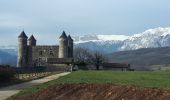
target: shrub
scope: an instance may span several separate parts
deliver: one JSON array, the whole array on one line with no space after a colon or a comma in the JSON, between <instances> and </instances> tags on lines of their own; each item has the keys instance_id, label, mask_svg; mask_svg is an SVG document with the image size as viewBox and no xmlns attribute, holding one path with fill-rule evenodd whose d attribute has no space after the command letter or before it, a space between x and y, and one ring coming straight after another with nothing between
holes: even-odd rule
<instances>
[{"instance_id":1,"label":"shrub","mask_svg":"<svg viewBox=\"0 0 170 100\"><path fill-rule=\"evenodd\" d=\"M10 66L6 65L0 65L0 81L3 82L9 81L14 78L15 73L14 68L13 70Z\"/></svg>"},{"instance_id":2,"label":"shrub","mask_svg":"<svg viewBox=\"0 0 170 100\"><path fill-rule=\"evenodd\" d=\"M82 61L77 61L73 63L75 64L74 65L82 66L86 66L86 62Z\"/></svg>"},{"instance_id":3,"label":"shrub","mask_svg":"<svg viewBox=\"0 0 170 100\"><path fill-rule=\"evenodd\" d=\"M84 70L88 70L87 65L86 67L87 63L82 61L76 61L78 62L74 62L74 67L77 66L79 68L77 69ZM73 69L74 69L74 68L73 67Z\"/></svg>"}]
</instances>

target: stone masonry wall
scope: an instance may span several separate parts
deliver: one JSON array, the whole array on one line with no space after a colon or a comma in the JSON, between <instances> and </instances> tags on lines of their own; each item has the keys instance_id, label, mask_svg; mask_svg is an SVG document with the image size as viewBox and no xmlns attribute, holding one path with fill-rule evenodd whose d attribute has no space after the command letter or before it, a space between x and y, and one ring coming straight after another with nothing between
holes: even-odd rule
<instances>
[{"instance_id":1,"label":"stone masonry wall","mask_svg":"<svg viewBox=\"0 0 170 100\"><path fill-rule=\"evenodd\" d=\"M47 58L58 58L59 46L55 45L57 46L32 46L32 50L31 48L29 52L32 54L32 59L31 60L33 61L30 61L30 65L35 66L46 66L47 64L47 60L46 62Z\"/></svg>"}]
</instances>

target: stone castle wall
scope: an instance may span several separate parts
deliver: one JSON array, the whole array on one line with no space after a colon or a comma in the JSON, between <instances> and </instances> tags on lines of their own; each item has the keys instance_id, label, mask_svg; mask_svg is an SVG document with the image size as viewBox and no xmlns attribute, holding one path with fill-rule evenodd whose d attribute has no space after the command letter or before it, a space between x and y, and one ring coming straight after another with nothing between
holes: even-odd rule
<instances>
[{"instance_id":1,"label":"stone castle wall","mask_svg":"<svg viewBox=\"0 0 170 100\"><path fill-rule=\"evenodd\" d=\"M58 58L59 46L31 46L29 50L29 55L30 55L32 56L28 58L30 58L29 61L29 65L32 66L44 66L47 64L45 63L47 58Z\"/></svg>"}]
</instances>

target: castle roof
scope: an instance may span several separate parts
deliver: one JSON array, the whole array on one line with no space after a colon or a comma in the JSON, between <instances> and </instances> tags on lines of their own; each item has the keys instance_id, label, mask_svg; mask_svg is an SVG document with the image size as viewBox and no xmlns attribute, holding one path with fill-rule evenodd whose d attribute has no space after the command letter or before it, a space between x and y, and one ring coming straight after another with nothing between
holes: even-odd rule
<instances>
[{"instance_id":1,"label":"castle roof","mask_svg":"<svg viewBox=\"0 0 170 100\"><path fill-rule=\"evenodd\" d=\"M19 34L18 38L26 38L27 39L28 38L23 30L20 35Z\"/></svg>"},{"instance_id":2,"label":"castle roof","mask_svg":"<svg viewBox=\"0 0 170 100\"><path fill-rule=\"evenodd\" d=\"M73 42L73 40L69 34L68 36L68 40L72 40Z\"/></svg>"},{"instance_id":3,"label":"castle roof","mask_svg":"<svg viewBox=\"0 0 170 100\"><path fill-rule=\"evenodd\" d=\"M28 40L32 41L36 41L36 40L32 34L31 36Z\"/></svg>"},{"instance_id":4,"label":"castle roof","mask_svg":"<svg viewBox=\"0 0 170 100\"><path fill-rule=\"evenodd\" d=\"M59 38L62 38L67 39L67 35L66 34L64 30L62 34Z\"/></svg>"}]
</instances>

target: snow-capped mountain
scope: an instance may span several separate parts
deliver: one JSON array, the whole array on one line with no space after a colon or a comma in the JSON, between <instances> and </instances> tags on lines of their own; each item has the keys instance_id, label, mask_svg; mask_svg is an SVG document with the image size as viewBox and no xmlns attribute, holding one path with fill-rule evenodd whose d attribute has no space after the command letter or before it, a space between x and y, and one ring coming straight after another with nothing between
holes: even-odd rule
<instances>
[{"instance_id":1,"label":"snow-capped mountain","mask_svg":"<svg viewBox=\"0 0 170 100\"><path fill-rule=\"evenodd\" d=\"M77 43L92 42L99 42L102 41L100 42L107 41L121 41L125 40L129 38L129 36L121 35L86 35L82 36L78 36L73 38L75 43L77 44Z\"/></svg>"},{"instance_id":2,"label":"snow-capped mountain","mask_svg":"<svg viewBox=\"0 0 170 100\"><path fill-rule=\"evenodd\" d=\"M79 37L74 38L76 47L84 47L88 48L92 50L98 50L102 51L106 53L109 53L117 51L130 50L134 50L142 48L148 48L163 47L170 46L170 27L164 28L158 27L160 28L150 29L149 29L141 33L136 34L131 36L119 35L87 35Z\"/></svg>"},{"instance_id":3,"label":"snow-capped mountain","mask_svg":"<svg viewBox=\"0 0 170 100\"><path fill-rule=\"evenodd\" d=\"M161 47L170 46L170 28L154 28L156 29L152 29L146 30L146 31L142 33L136 34L130 37L129 39L125 40L123 46L119 49L124 50L132 50L142 48L149 48L153 47L153 48L157 47Z\"/></svg>"}]
</instances>

